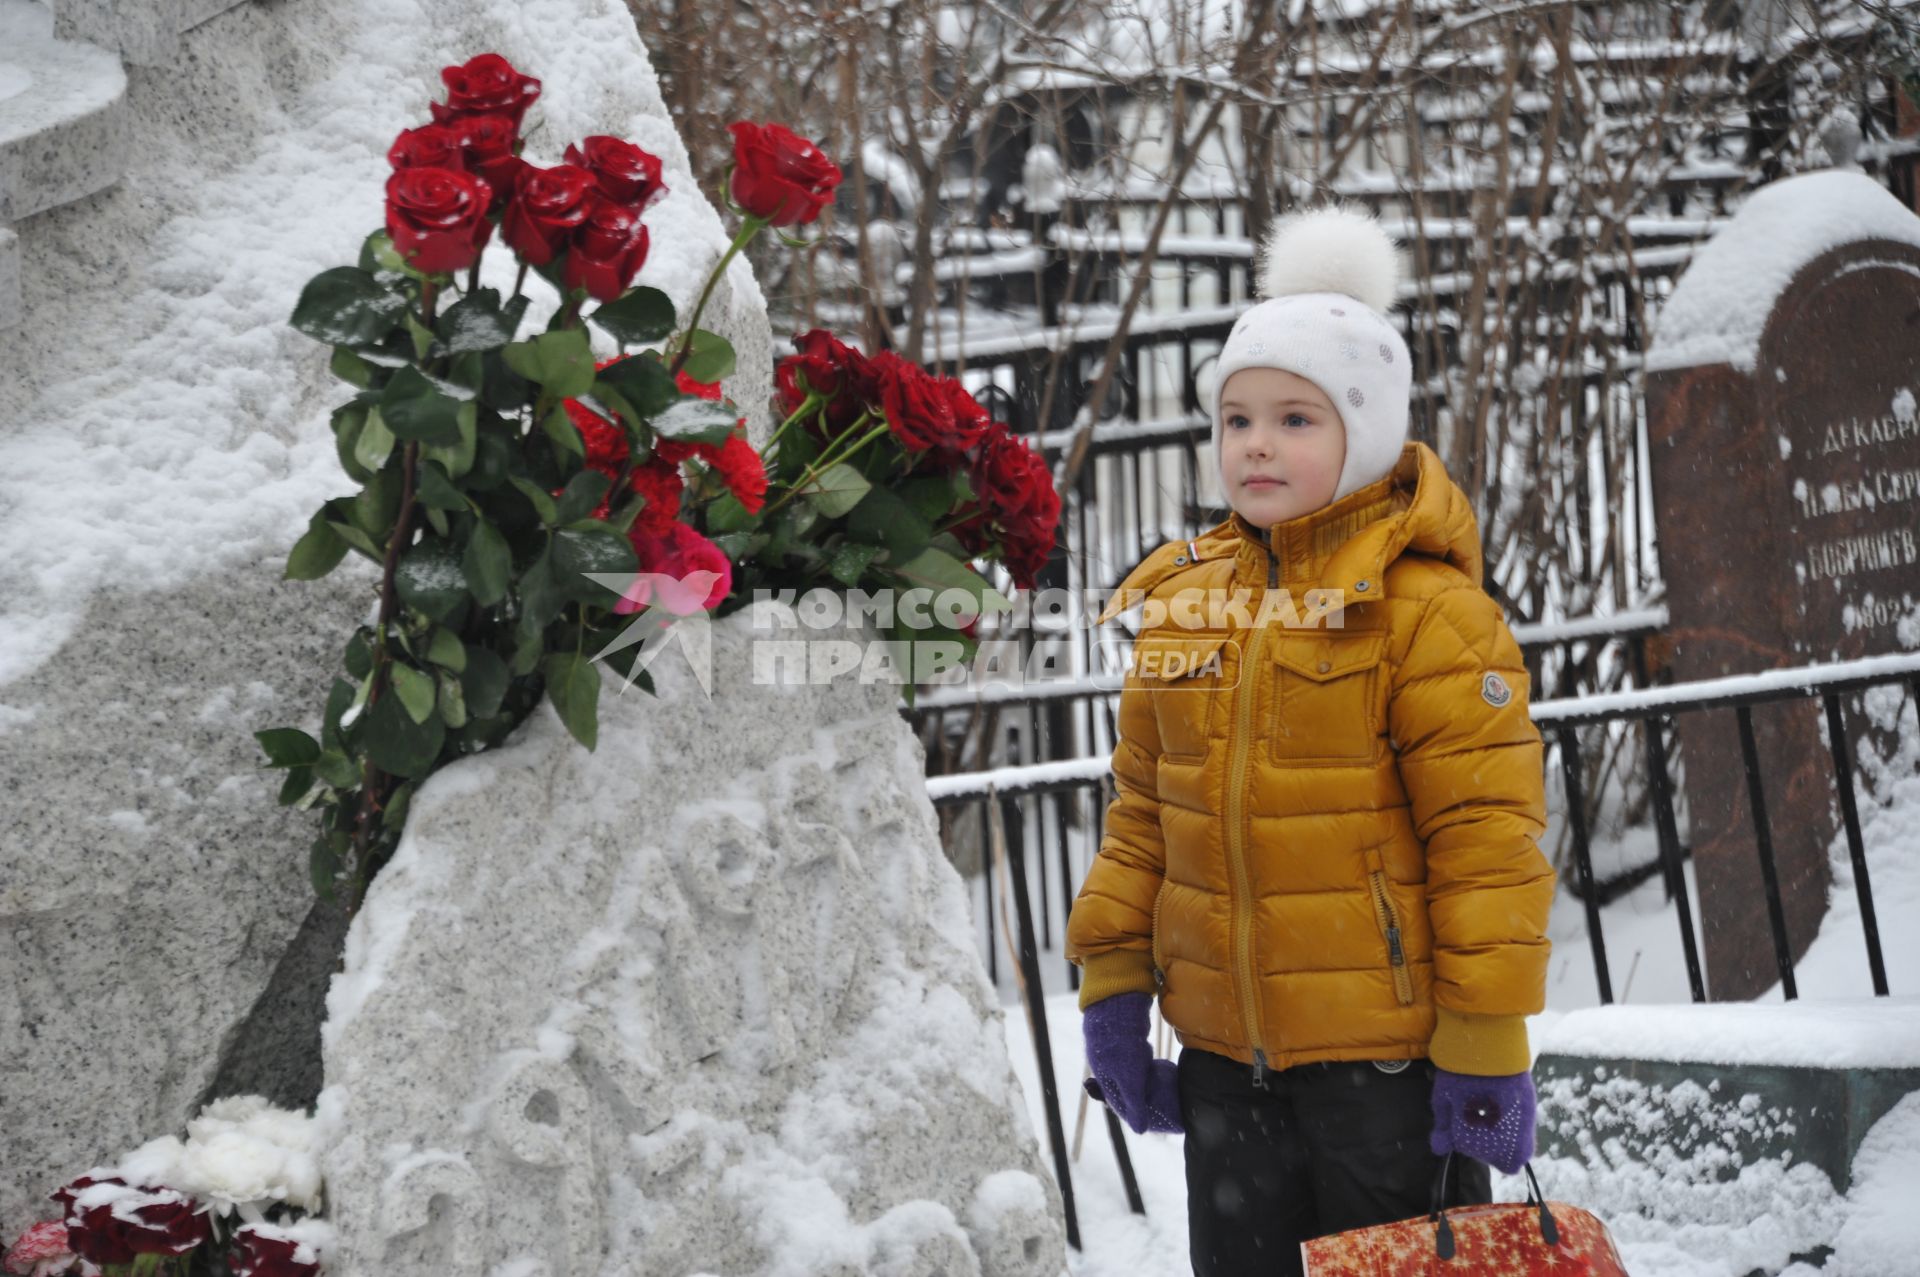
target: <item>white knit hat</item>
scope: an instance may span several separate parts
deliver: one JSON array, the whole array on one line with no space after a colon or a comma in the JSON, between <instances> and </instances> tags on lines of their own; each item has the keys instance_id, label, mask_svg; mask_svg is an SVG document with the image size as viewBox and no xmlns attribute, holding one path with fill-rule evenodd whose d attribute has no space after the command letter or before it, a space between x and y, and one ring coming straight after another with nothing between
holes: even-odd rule
<instances>
[{"instance_id":1,"label":"white knit hat","mask_svg":"<svg viewBox=\"0 0 1920 1277\"><path fill-rule=\"evenodd\" d=\"M1221 455L1222 424L1220 407L1225 385L1234 372L1253 367L1275 368L1300 375L1318 385L1340 412L1346 434L1345 459L1333 501L1386 476L1398 460L1408 434L1411 362L1404 339L1384 314L1394 304L1399 273L1396 245L1374 219L1363 213L1329 206L1280 218L1266 243L1258 290L1266 298L1239 317L1215 362L1211 398L1214 459L1217 471Z\"/></svg>"}]
</instances>

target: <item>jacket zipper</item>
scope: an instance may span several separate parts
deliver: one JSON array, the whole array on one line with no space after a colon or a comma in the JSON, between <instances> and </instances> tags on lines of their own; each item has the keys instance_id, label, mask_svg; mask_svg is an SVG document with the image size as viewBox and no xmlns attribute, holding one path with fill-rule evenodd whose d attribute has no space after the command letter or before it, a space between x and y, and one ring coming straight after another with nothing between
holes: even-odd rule
<instances>
[{"instance_id":1,"label":"jacket zipper","mask_svg":"<svg viewBox=\"0 0 1920 1277\"><path fill-rule=\"evenodd\" d=\"M1228 858L1234 882L1233 915L1236 981L1240 990L1245 1026L1253 1053L1252 1086L1267 1090L1267 1059L1260 1031L1256 983L1251 960L1251 891L1240 834L1251 729L1251 694L1264 628L1255 627L1245 653L1235 699L1235 719L1228 794ZM1278 559L1269 547L1268 589L1278 587Z\"/></svg>"},{"instance_id":2,"label":"jacket zipper","mask_svg":"<svg viewBox=\"0 0 1920 1277\"><path fill-rule=\"evenodd\" d=\"M1378 919L1387 940L1390 963L1397 1001L1402 1005L1409 1005L1414 1001L1410 973L1406 965L1401 933L1386 890L1384 870L1377 869L1370 872L1369 879Z\"/></svg>"},{"instance_id":3,"label":"jacket zipper","mask_svg":"<svg viewBox=\"0 0 1920 1277\"><path fill-rule=\"evenodd\" d=\"M1160 927L1161 904L1164 897L1165 883L1156 894L1152 910L1150 926L1152 935L1150 945L1153 962L1156 986L1164 987L1164 969L1161 956L1162 950Z\"/></svg>"}]
</instances>

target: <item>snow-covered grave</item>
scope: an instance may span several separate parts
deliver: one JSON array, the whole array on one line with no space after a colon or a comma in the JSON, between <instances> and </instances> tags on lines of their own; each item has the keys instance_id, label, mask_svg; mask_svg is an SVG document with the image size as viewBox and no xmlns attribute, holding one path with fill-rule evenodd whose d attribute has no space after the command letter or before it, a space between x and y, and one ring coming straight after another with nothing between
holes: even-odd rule
<instances>
[{"instance_id":1,"label":"snow-covered grave","mask_svg":"<svg viewBox=\"0 0 1920 1277\"><path fill-rule=\"evenodd\" d=\"M285 556L321 502L354 488L337 461L327 413L340 397L322 349L286 324L303 284L320 270L354 261L364 236L381 225L387 150L399 129L424 121L440 67L492 49L545 78L535 157L557 163L560 140L604 132L630 138L664 159L670 195L647 212L654 250L640 277L686 306L731 237L696 186L626 6L618 0L326 0L60 4L62 42L48 6L0 0L1 281L17 261L22 301L0 367L0 848L0 1223L38 1218L52 1187L159 1132L178 1130L208 1092L256 1091L303 1105L317 1092L321 1003L341 939L337 915L312 910L305 858L313 817L278 807L253 731L287 724L315 725L345 637L373 602L373 566L352 558L323 582L283 582ZM773 359L763 300L745 262L737 261L705 313L740 358L729 389L743 405L766 403ZM499 254L485 284L512 289L511 257ZM124 146L96 150L103 117ZM24 58L58 75L19 73ZM537 316L555 299L536 291Z\"/></svg>"}]
</instances>

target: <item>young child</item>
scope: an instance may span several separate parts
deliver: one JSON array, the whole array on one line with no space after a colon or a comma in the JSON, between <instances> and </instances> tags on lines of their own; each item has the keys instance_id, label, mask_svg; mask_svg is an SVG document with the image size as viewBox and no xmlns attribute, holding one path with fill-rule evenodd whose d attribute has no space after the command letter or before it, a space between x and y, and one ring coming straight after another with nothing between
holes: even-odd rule
<instances>
[{"instance_id":1,"label":"young child","mask_svg":"<svg viewBox=\"0 0 1920 1277\"><path fill-rule=\"evenodd\" d=\"M1101 620L1145 598L1146 618L1121 695L1105 840L1071 911L1067 955L1084 970L1080 998L1092 1092L1137 1131L1184 1131L1191 1259L1196 1274L1300 1273L1303 1239L1427 1213L1444 1155L1458 1150L1447 1204L1490 1200L1489 1164L1513 1174L1533 1152L1534 1098L1524 1017L1543 1008L1553 872L1535 843L1545 824L1541 739L1529 716L1522 654L1482 583L1483 557L1472 507L1429 447L1408 441L1409 351L1385 315L1395 298L1395 246L1369 217L1324 209L1284 220L1268 243L1261 301L1237 322L1218 357L1213 413L1215 459L1233 515L1200 538L1161 547L1121 584ZM1154 996L1182 1045L1177 1064L1153 1059L1146 1035ZM1241 591L1245 607L1211 607Z\"/></svg>"}]
</instances>

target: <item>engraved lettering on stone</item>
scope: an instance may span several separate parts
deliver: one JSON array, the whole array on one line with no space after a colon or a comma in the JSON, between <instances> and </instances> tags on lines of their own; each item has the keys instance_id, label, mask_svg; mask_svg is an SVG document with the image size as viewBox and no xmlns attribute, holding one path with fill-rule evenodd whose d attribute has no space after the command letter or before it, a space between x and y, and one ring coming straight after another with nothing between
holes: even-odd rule
<instances>
[{"instance_id":1,"label":"engraved lettering on stone","mask_svg":"<svg viewBox=\"0 0 1920 1277\"><path fill-rule=\"evenodd\" d=\"M453 1277L477 1277L480 1268L474 1240L487 1213L484 1185L464 1157L436 1150L406 1159L388 1176L380 1191L379 1230L387 1260L398 1265L409 1263L426 1264Z\"/></svg>"}]
</instances>

